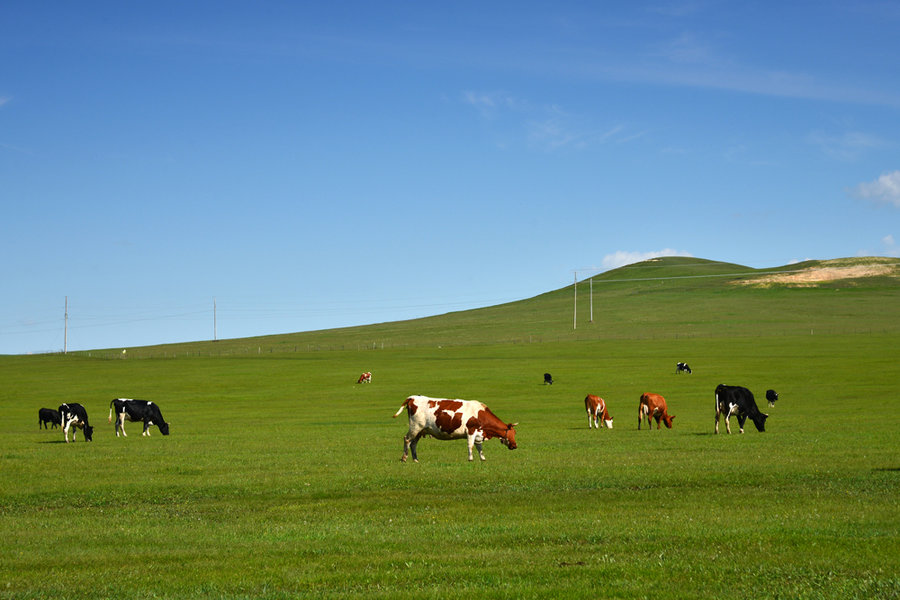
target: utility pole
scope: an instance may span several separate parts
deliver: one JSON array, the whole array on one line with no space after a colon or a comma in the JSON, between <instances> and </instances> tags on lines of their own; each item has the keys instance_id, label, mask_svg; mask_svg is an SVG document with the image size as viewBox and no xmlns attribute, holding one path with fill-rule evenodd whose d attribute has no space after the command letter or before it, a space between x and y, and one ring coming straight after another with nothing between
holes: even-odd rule
<instances>
[{"instance_id":1,"label":"utility pole","mask_svg":"<svg viewBox=\"0 0 900 600\"><path fill-rule=\"evenodd\" d=\"M65 296L64 330L64 354L67 354L67 342L68 320L68 298L69 297Z\"/></svg>"},{"instance_id":2,"label":"utility pole","mask_svg":"<svg viewBox=\"0 0 900 600\"><path fill-rule=\"evenodd\" d=\"M574 308L573 313L574 311L573 322L573 330L577 329L577 271L575 271L574 280Z\"/></svg>"}]
</instances>

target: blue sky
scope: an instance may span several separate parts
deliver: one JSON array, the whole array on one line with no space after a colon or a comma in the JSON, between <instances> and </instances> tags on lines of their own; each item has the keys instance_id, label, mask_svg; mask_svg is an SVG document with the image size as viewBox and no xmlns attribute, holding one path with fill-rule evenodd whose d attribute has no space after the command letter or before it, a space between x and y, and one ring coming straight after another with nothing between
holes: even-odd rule
<instances>
[{"instance_id":1,"label":"blue sky","mask_svg":"<svg viewBox=\"0 0 900 600\"><path fill-rule=\"evenodd\" d=\"M110 2L7 2L0 5L0 249L0 354L62 350L65 296L69 296L69 350L212 339L214 298L220 339L407 319L520 299L564 286L580 275L662 254L680 254L759 267L859 255L900 255L900 2L459 2Z\"/></svg>"}]
</instances>

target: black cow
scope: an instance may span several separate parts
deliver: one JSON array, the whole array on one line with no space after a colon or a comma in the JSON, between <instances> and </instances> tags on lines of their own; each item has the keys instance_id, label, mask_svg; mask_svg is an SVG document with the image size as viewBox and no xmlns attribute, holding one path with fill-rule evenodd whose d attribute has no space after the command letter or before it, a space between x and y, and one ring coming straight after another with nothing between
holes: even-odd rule
<instances>
[{"instance_id":1,"label":"black cow","mask_svg":"<svg viewBox=\"0 0 900 600\"><path fill-rule=\"evenodd\" d=\"M82 429L84 435L85 441L92 441L93 427L89 425L86 409L81 404L75 403L67 403L61 405L58 410L60 414L61 422L61 426L64 432L64 439L68 444L68 434L70 427L74 427L73 432L73 442L74 442L77 429Z\"/></svg>"},{"instance_id":2,"label":"black cow","mask_svg":"<svg viewBox=\"0 0 900 600\"><path fill-rule=\"evenodd\" d=\"M545 373L544 376L544 383L547 384L553 384L553 382L552 377L550 373Z\"/></svg>"},{"instance_id":3,"label":"black cow","mask_svg":"<svg viewBox=\"0 0 900 600\"><path fill-rule=\"evenodd\" d=\"M125 419L132 422L142 421L144 425L142 436L150 436L149 429L151 425L157 425L162 435L169 435L169 424L165 422L157 405L151 401L132 399L117 398L112 400L110 404L110 412L108 421L112 422L114 410L116 415L115 432L118 438L120 430L123 436L127 436L124 430Z\"/></svg>"},{"instance_id":4,"label":"black cow","mask_svg":"<svg viewBox=\"0 0 900 600\"><path fill-rule=\"evenodd\" d=\"M693 373L690 367L687 363L681 362L676 362L676 374L680 374L682 372L686 372L689 374Z\"/></svg>"},{"instance_id":5,"label":"black cow","mask_svg":"<svg viewBox=\"0 0 900 600\"><path fill-rule=\"evenodd\" d=\"M56 410L48 408L41 408L39 411L39 430L43 424L43 429L47 429L47 423L49 423L51 429L61 425L61 420L60 413Z\"/></svg>"},{"instance_id":6,"label":"black cow","mask_svg":"<svg viewBox=\"0 0 900 600\"><path fill-rule=\"evenodd\" d=\"M716 411L715 424L715 434L719 429L719 415L723 413L727 431L730 435L730 416L736 415L739 423L740 433L744 433L744 425L747 418L751 419L760 433L765 431L765 422L768 415L759 411L752 393L746 388L738 386L731 386L720 384L715 391L715 407Z\"/></svg>"},{"instance_id":7,"label":"black cow","mask_svg":"<svg viewBox=\"0 0 900 600\"><path fill-rule=\"evenodd\" d=\"M778 399L778 394L774 389L770 389L766 391L766 398L768 402L769 407L774 407L775 403Z\"/></svg>"}]
</instances>

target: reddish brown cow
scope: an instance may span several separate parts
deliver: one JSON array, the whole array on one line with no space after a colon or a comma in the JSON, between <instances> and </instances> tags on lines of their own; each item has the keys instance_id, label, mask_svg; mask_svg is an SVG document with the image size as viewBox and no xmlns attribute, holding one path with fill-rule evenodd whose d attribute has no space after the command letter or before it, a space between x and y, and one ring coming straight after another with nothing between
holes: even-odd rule
<instances>
[{"instance_id":1,"label":"reddish brown cow","mask_svg":"<svg viewBox=\"0 0 900 600\"><path fill-rule=\"evenodd\" d=\"M358 384L363 383L371 383L372 379L372 373L370 372L363 372L359 377L357 382Z\"/></svg>"},{"instance_id":2,"label":"reddish brown cow","mask_svg":"<svg viewBox=\"0 0 900 600\"><path fill-rule=\"evenodd\" d=\"M601 397L589 394L585 398L585 408L588 414L589 422L589 428L601 428L601 423L612 430L613 424L613 419L609 414L607 406L605 402Z\"/></svg>"},{"instance_id":3,"label":"reddish brown cow","mask_svg":"<svg viewBox=\"0 0 900 600\"><path fill-rule=\"evenodd\" d=\"M472 447L476 446L481 460L485 460L482 450L483 440L498 437L502 443L512 450L517 448L514 428L518 423L507 424L494 415L488 407L481 402L473 401L429 398L424 396L409 396L394 415L395 419L406 407L409 421L409 429L404 438L404 449L401 461L405 462L408 454L417 462L416 446L420 438L427 435L443 440L467 438L468 444L468 460L473 461Z\"/></svg>"},{"instance_id":4,"label":"reddish brown cow","mask_svg":"<svg viewBox=\"0 0 900 600\"><path fill-rule=\"evenodd\" d=\"M638 428L640 431L642 420L646 416L648 427L652 427L651 419L655 419L657 424L657 428L660 429L660 421L662 420L668 429L672 427L672 420L676 417L673 415L668 415L666 402L662 395L651 393L645 393L640 396L638 423Z\"/></svg>"}]
</instances>

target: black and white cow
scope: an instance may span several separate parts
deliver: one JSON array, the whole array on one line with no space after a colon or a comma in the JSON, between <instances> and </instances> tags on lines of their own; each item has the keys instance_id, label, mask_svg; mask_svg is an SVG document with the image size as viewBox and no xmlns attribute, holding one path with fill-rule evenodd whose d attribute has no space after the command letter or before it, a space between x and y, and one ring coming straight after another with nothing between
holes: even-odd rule
<instances>
[{"instance_id":1,"label":"black and white cow","mask_svg":"<svg viewBox=\"0 0 900 600\"><path fill-rule=\"evenodd\" d=\"M774 389L770 389L766 391L766 398L768 402L769 407L774 407L775 403L778 399L778 394Z\"/></svg>"},{"instance_id":2,"label":"black and white cow","mask_svg":"<svg viewBox=\"0 0 900 600\"><path fill-rule=\"evenodd\" d=\"M140 421L144 424L142 436L150 436L149 429L151 425L156 425L163 435L169 435L169 424L165 422L157 405L151 401L132 399L119 398L111 400L110 411L108 422L112 422L114 411L116 416L115 431L117 438L120 431L123 436L127 436L124 430L124 421L136 422Z\"/></svg>"},{"instance_id":3,"label":"black and white cow","mask_svg":"<svg viewBox=\"0 0 900 600\"><path fill-rule=\"evenodd\" d=\"M690 367L687 363L681 362L676 362L676 374L680 374L682 372L686 372L689 374L693 373Z\"/></svg>"},{"instance_id":4,"label":"black and white cow","mask_svg":"<svg viewBox=\"0 0 900 600\"><path fill-rule=\"evenodd\" d=\"M760 433L765 431L765 422L768 415L759 411L752 393L746 388L738 386L731 386L720 384L715 391L715 434L719 431L719 416L723 414L727 431L730 435L730 416L736 415L739 423L740 433L744 433L744 425L747 418L751 419Z\"/></svg>"},{"instance_id":5,"label":"black and white cow","mask_svg":"<svg viewBox=\"0 0 900 600\"><path fill-rule=\"evenodd\" d=\"M549 373L545 373L544 376L544 383L547 384L551 384L552 386L553 382L552 375Z\"/></svg>"},{"instance_id":6,"label":"black and white cow","mask_svg":"<svg viewBox=\"0 0 900 600\"><path fill-rule=\"evenodd\" d=\"M72 441L74 442L77 429L82 429L84 435L85 441L92 441L93 427L89 425L86 409L81 404L75 403L65 403L60 406L58 410L60 414L61 426L64 432L64 439L68 444L68 433L70 428L74 428L72 434Z\"/></svg>"},{"instance_id":7,"label":"black and white cow","mask_svg":"<svg viewBox=\"0 0 900 600\"><path fill-rule=\"evenodd\" d=\"M43 429L47 429L47 423L49 423L51 429L61 425L61 420L60 413L56 410L48 408L41 408L39 411L39 430L43 424Z\"/></svg>"}]
</instances>

